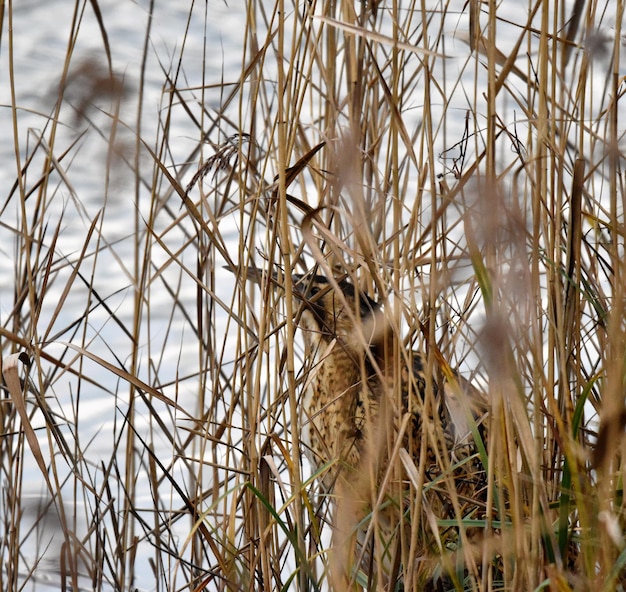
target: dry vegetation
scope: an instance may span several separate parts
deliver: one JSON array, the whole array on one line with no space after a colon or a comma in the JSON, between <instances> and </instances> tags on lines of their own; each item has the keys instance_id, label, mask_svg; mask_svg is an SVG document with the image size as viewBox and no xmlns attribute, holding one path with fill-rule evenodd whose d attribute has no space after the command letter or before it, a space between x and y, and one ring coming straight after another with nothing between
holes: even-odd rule
<instances>
[{"instance_id":1,"label":"dry vegetation","mask_svg":"<svg viewBox=\"0 0 626 592\"><path fill-rule=\"evenodd\" d=\"M146 138L133 117L121 117L118 105L136 100L116 75L103 42L101 70L90 68L68 50L57 109L36 142L15 138L14 186L2 187L0 210L3 255L13 262L1 282L0 336L4 381L0 415L0 590L28 590L45 574L61 590L327 590L339 550L331 548L331 505L298 448L298 404L308 371L288 299L291 269L300 273L316 265L346 273L374 298L389 303L390 321L408 348L435 350L490 397L489 437L479 460L488 472L488 507L470 524L485 534L478 558L465 551L475 590L616 590L626 559L622 453L626 409L624 201L625 197L622 1L491 3L277 1L249 0L242 28L241 69L192 89L185 84L185 47L164 76L158 136ZM79 146L56 139L61 125L96 129L110 146L106 157L94 162L106 184L122 170L128 182L126 216L110 221L110 199L96 209L84 202L69 165ZM420 531L461 532L470 520L451 511L449 521L425 524L419 510L424 467L414 465L404 528L414 537L400 549L407 591L424 556L438 556L452 570L453 547L415 551ZM197 131L197 143L184 160L175 157L181 119ZM106 96L105 120L89 120L92 101ZM3 41L11 38L10 10L0 13ZM82 240L67 245L66 228L79 223ZM11 54L3 54L2 78L11 83ZM368 586L368 570L354 571L353 586ZM75 76L82 76L81 96L70 93ZM389 470L407 478L398 456ZM220 108L206 102L218 87ZM449 584L464 589L463 570ZM20 117L18 95L12 117Z\"/></svg>"}]
</instances>

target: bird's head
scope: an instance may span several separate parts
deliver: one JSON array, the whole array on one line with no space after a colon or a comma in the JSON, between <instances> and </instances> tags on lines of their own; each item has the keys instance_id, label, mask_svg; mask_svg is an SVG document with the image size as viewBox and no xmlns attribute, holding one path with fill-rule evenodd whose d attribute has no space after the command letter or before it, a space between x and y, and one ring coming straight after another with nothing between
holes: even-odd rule
<instances>
[{"instance_id":1,"label":"bird's head","mask_svg":"<svg viewBox=\"0 0 626 592\"><path fill-rule=\"evenodd\" d=\"M354 346L358 341L370 340L372 330L380 311L379 304L359 290L351 283L346 280L331 280L321 275L293 275L293 291L299 310L298 324L303 331L305 339L309 345L317 344L321 341L329 342L336 339L346 345ZM361 330L356 330L359 323Z\"/></svg>"}]
</instances>

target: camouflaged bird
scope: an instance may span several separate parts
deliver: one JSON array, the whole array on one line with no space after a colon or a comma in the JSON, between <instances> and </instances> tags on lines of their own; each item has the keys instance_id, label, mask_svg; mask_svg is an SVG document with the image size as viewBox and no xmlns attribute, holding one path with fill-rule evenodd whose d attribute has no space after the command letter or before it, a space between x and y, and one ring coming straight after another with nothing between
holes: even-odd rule
<instances>
[{"instance_id":1,"label":"camouflaged bird","mask_svg":"<svg viewBox=\"0 0 626 592\"><path fill-rule=\"evenodd\" d=\"M435 361L431 377L427 374L428 360L424 353L403 351L398 345L379 304L346 280L296 275L293 279L294 296L299 304L296 322L303 334L307 369L301 407L301 441L315 469L319 470L325 490L336 490L340 482L342 492L350 491L347 497L355 497L359 481L374 473L377 486L388 467L391 449L397 445L407 452L415 468L422 466L423 473L424 511L438 519L454 517L453 505L464 516L473 515L484 500L486 488L483 468L477 457L473 434L484 434L482 423L487 409L483 395L449 369L443 360ZM434 535L424 537L422 544L436 554L445 551L441 537ZM436 483L444 472L451 477L457 495L453 501L446 488ZM396 523L402 519L406 502L396 503ZM392 519L386 518L388 526L387 539L397 526ZM366 509L352 517L360 522ZM416 470L404 480L415 480ZM437 589L420 581L424 589ZM420 529L425 532L430 529L424 524ZM385 540L386 550L391 541Z\"/></svg>"}]
</instances>

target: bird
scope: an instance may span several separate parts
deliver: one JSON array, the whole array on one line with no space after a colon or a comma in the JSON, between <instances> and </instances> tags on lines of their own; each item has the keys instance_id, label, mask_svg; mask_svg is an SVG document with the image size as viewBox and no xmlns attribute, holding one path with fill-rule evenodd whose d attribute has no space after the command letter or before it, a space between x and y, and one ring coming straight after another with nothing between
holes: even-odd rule
<instances>
[{"instance_id":1,"label":"bird","mask_svg":"<svg viewBox=\"0 0 626 592\"><path fill-rule=\"evenodd\" d=\"M291 277L296 314L295 322L303 336L305 367L300 412L300 442L316 474L320 474L321 488L337 499L333 524L359 555L358 568L378 562L383 563L390 590L397 576L400 550L397 533L411 529L399 526L414 500L406 499L409 481L422 491L419 553L437 555L458 544L452 535L435 534L435 521L457 515L475 517L485 499L485 470L477 451L484 442L488 407L486 397L447 365L438 351L431 361L425 352L407 350L393 331L384 314L384 306L345 278L313 274L295 274ZM416 577L421 590L439 590L447 576L436 578L438 567ZM376 525L367 532L378 531L379 538L362 534L350 538L367 515L377 515ZM394 484L390 461L393 456L406 471ZM400 498L388 499L379 491L384 483L389 491L400 492ZM382 540L378 550L364 551L368 540ZM348 561L345 555L334 553L340 564ZM353 571L344 575L347 581L355 582ZM432 564L419 558L414 564L421 566ZM376 499L387 501L377 506ZM347 589L345 582L336 587Z\"/></svg>"}]
</instances>

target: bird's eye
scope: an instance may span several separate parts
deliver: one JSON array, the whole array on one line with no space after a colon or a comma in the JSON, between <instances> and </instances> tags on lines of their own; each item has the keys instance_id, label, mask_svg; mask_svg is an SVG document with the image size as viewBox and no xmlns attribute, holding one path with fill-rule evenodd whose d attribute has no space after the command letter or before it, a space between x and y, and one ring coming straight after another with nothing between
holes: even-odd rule
<instances>
[{"instance_id":1,"label":"bird's eye","mask_svg":"<svg viewBox=\"0 0 626 592\"><path fill-rule=\"evenodd\" d=\"M311 286L309 289L308 293L310 296L314 296L318 294L320 292L320 288L317 286Z\"/></svg>"}]
</instances>

